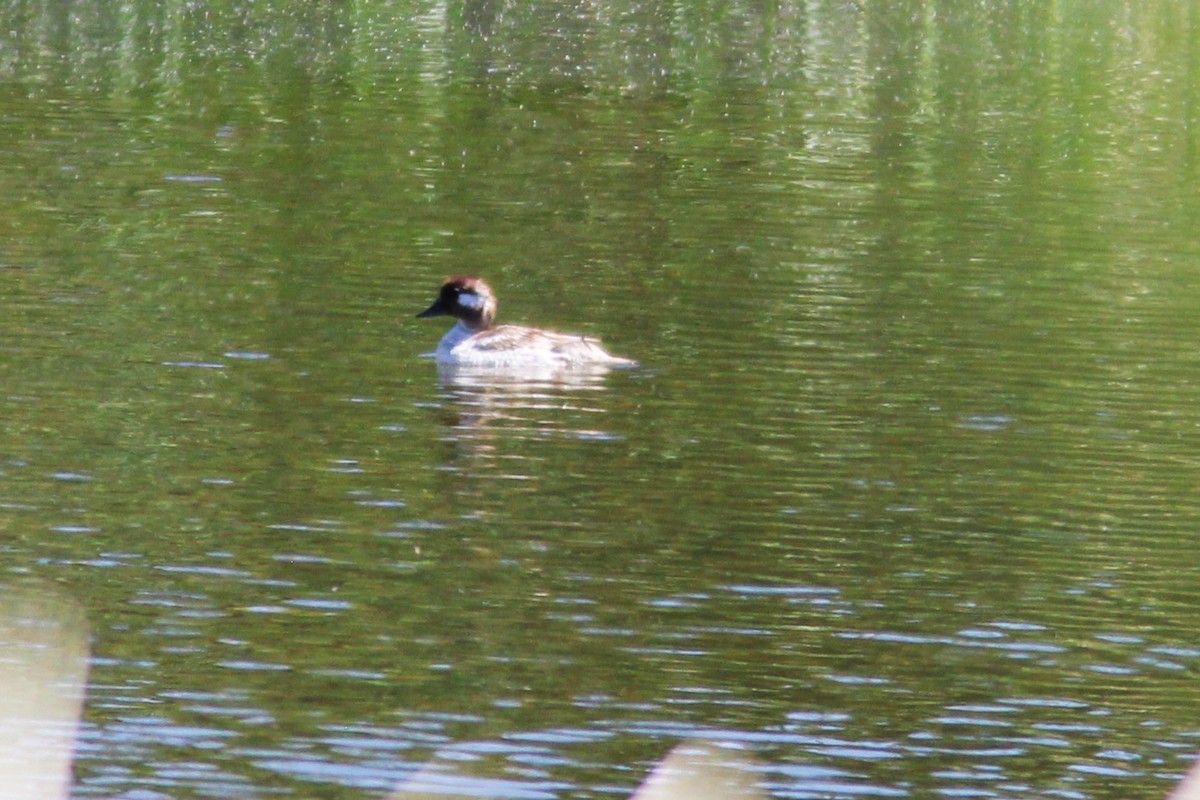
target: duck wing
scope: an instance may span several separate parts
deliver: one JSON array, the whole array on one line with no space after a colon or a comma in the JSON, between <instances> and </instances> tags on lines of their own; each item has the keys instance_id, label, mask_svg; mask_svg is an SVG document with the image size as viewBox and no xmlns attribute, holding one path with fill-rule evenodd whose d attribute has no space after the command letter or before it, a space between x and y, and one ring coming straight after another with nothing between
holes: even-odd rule
<instances>
[{"instance_id":1,"label":"duck wing","mask_svg":"<svg viewBox=\"0 0 1200 800\"><path fill-rule=\"evenodd\" d=\"M553 360L568 364L593 363L616 365L632 365L636 362L612 356L606 352L598 339L581 335L567 334L515 325L502 325L483 332L472 337L472 345L477 351L493 354L498 358L510 353L520 353L524 351L535 354L541 353Z\"/></svg>"},{"instance_id":2,"label":"duck wing","mask_svg":"<svg viewBox=\"0 0 1200 800\"><path fill-rule=\"evenodd\" d=\"M502 325L485 331L473 337L473 346L478 350L500 354L538 346L546 346L542 340L546 337L544 332L531 328L513 325Z\"/></svg>"}]
</instances>

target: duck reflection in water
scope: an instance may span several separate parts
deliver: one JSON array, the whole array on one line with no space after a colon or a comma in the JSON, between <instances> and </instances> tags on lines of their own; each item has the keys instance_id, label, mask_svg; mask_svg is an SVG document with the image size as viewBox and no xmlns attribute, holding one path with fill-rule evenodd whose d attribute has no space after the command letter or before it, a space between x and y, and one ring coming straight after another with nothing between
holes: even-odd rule
<instances>
[{"instance_id":1,"label":"duck reflection in water","mask_svg":"<svg viewBox=\"0 0 1200 800\"><path fill-rule=\"evenodd\" d=\"M552 370L545 373L513 372L438 364L445 424L452 429L456 467L472 474L492 474L500 466L503 478L530 479L528 459L537 457L517 443L558 438L594 441L615 440L618 435L600 428L597 424L608 409L598 394L606 389L605 368L588 369L578 368L562 373Z\"/></svg>"}]
</instances>

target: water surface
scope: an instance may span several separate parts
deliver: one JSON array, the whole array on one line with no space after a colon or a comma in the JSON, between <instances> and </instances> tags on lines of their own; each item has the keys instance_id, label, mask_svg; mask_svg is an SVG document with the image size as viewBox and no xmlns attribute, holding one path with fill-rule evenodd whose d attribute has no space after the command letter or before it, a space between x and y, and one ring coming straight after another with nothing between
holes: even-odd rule
<instances>
[{"instance_id":1,"label":"water surface","mask_svg":"<svg viewBox=\"0 0 1200 800\"><path fill-rule=\"evenodd\" d=\"M1195 13L1175 3L821 3L745 6L376 3L351 7L108 7L51 2L4 7L0 132L4 194L0 352L0 569L56 584L87 612L94 656L75 771L75 797L380 797L433 755L448 755L479 777L464 792L527 798L621 797L681 738L738 741L763 762L767 787L780 797L1158 797L1197 749L1195 504L1197 411ZM502 319L592 334L642 367L564 381L441 374L428 358L444 324L417 318L446 274L483 273L499 290Z\"/></svg>"}]
</instances>

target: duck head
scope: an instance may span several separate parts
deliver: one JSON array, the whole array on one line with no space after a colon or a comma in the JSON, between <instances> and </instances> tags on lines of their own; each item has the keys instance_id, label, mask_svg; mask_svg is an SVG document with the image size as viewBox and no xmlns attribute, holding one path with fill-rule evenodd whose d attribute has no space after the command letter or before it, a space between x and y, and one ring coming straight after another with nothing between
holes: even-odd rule
<instances>
[{"instance_id":1,"label":"duck head","mask_svg":"<svg viewBox=\"0 0 1200 800\"><path fill-rule=\"evenodd\" d=\"M497 309L497 301L489 285L481 278L473 276L457 276L447 279L441 287L438 297L430 307L416 316L420 318L447 315L455 317L471 330L485 330L493 324Z\"/></svg>"}]
</instances>

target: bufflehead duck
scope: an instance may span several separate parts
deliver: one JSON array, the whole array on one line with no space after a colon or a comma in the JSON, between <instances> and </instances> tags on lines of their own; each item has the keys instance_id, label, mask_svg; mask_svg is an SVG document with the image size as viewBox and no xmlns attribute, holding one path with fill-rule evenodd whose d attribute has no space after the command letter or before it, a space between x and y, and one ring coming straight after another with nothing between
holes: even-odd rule
<instances>
[{"instance_id":1,"label":"bufflehead duck","mask_svg":"<svg viewBox=\"0 0 1200 800\"><path fill-rule=\"evenodd\" d=\"M493 326L498 303L491 288L482 278L471 276L454 276L445 281L435 302L417 317L454 316L459 321L439 342L435 355L438 363L474 367L547 367L566 368L585 365L634 366L635 361L610 355L597 339L514 325Z\"/></svg>"}]
</instances>

